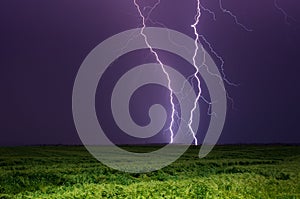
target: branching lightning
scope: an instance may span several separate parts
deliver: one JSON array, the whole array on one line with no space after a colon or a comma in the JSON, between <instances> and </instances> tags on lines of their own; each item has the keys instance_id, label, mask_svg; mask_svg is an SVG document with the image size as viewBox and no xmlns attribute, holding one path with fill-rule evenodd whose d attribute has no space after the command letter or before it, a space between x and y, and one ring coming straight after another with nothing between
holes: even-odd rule
<instances>
[{"instance_id":1,"label":"branching lightning","mask_svg":"<svg viewBox=\"0 0 300 199\"><path fill-rule=\"evenodd\" d=\"M158 24L166 28L164 24L158 22L154 22L149 18L154 9L160 4L160 0L159 0L152 6L148 6L143 8L144 13L148 8L147 14L143 14L140 6L137 2L137 0L134 0L134 4L142 20L142 27L140 33L143 37L147 46L152 54L155 56L157 62L160 66L168 81L168 87L170 94L170 102L172 106L171 121L168 129L170 132L170 143L173 143L173 135L174 137L173 127L175 123L175 116L180 120L186 123L194 139L195 145L198 145L198 141L196 137L196 132L192 129L194 111L196 110L198 102L200 98L209 105L209 109L214 102L210 102L201 95L201 84L200 80L198 76L200 67L205 67L208 73L215 77L225 81L228 85L233 86L237 86L237 85L229 81L226 76L224 69L225 62L221 56L216 52L208 40L202 34L198 33L197 27L199 24L200 19L202 15L201 10L209 13L212 17L215 22L216 20L216 16L215 12L205 7L201 4L200 0L196 0L197 4L196 10L196 14L194 17L195 21L191 26L193 30L195 36L194 43L195 47L192 58L193 64L195 71L192 75L187 78L187 81L195 79L197 83L197 91L195 100L193 102L193 107L190 112L190 117L188 121L184 121L183 119L179 117L178 113L175 108L175 102L174 104L173 94L178 93L172 89L171 84L171 80L170 76L166 70L164 65L160 59L157 52L153 48L149 42L148 38L144 31L146 27L146 23L149 19L153 24ZM220 66L222 77L210 71L209 67L206 64L206 52L203 45L199 45L200 41L205 43L209 50L220 62ZM223 5L222 0L219 0L219 7L222 12L231 16L236 24L246 31L250 32L253 30L240 23L236 15L234 15L231 11L226 9ZM201 48L203 55L203 60L200 66L196 63L196 58ZM208 115L216 116L216 113L211 113L208 109ZM181 47L185 47L174 42L169 38L172 43ZM233 102L232 98L231 98L226 91L227 98Z\"/></svg>"},{"instance_id":2,"label":"branching lightning","mask_svg":"<svg viewBox=\"0 0 300 199\"><path fill-rule=\"evenodd\" d=\"M143 14L139 5L137 2L137 0L134 0L134 4L136 7L142 20L142 27L140 33L144 38L146 44L149 49L154 56L155 56L156 60L159 64L160 65L163 72L167 78L168 82L168 87L170 94L170 102L172 107L171 116L171 121L169 126L170 134L170 143L173 143L173 138L174 134L173 129L174 120L175 110L175 106L173 96L173 91L171 87L171 80L169 75L165 68L164 64L163 64L158 55L158 54L149 43L147 35L144 32L144 31L146 27L146 18ZM160 1L158 1L157 5L158 5ZM152 10L151 11L152 13Z\"/></svg>"},{"instance_id":3,"label":"branching lightning","mask_svg":"<svg viewBox=\"0 0 300 199\"><path fill-rule=\"evenodd\" d=\"M216 16L214 12L207 8L202 5L200 1L200 6L201 10L202 10L209 13L211 15L212 15L213 20L216 21Z\"/></svg>"},{"instance_id":4,"label":"branching lightning","mask_svg":"<svg viewBox=\"0 0 300 199\"><path fill-rule=\"evenodd\" d=\"M198 54L199 48L200 38L201 38L203 42L207 45L210 51L216 58L220 60L221 64L220 66L222 75L222 77L216 74L211 72L206 64L206 52L203 46L204 45L201 45L201 49L203 53L203 61L200 67L204 66L209 74L213 76L215 76L221 80L224 80L228 85L233 86L237 86L237 85L228 80L224 71L224 66L225 62L221 56L214 50L212 46L204 36L204 35L198 33L197 28L201 15L201 10L205 11L212 15L214 21L215 20L216 22L216 14L212 11L201 4L200 0L197 0L197 12L195 16L195 22L191 27L193 28L195 36L195 49L193 59L193 64L196 70L194 76L197 82L198 90L199 91L195 100L193 109L191 111L190 119L188 124L189 128L193 135L195 141L195 145L198 145L197 141L196 134L193 130L191 126L193 121L193 112L195 111L198 101L200 98L206 102L210 108L212 103L207 100L202 96L201 95L201 91L200 80L197 75L199 72L199 68L196 62L196 55ZM246 31L247 31L249 32L253 30L246 27L246 26L239 22L237 16L232 13L232 12L228 10L223 7L222 0L219 0L219 7L223 13L229 14L234 20L237 25L241 27ZM226 91L227 98L232 101L232 105L233 103L233 99L229 96L227 92ZM212 113L210 114L216 116L216 113Z\"/></svg>"}]
</instances>

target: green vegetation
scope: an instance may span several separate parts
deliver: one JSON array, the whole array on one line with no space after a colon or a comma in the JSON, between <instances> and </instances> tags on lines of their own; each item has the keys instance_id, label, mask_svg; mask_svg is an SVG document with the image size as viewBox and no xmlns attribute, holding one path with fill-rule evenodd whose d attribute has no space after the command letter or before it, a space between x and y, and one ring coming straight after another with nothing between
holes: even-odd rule
<instances>
[{"instance_id":1,"label":"green vegetation","mask_svg":"<svg viewBox=\"0 0 300 199\"><path fill-rule=\"evenodd\" d=\"M288 199L300 198L300 146L218 146L204 159L198 159L199 147L192 147L177 161L161 170L149 173L139 174L129 174L110 169L99 162L90 155L84 147L74 146L45 146L41 147L0 147L0 198L129 198L226 198L230 199L237 198L284 198ZM126 147L134 151L147 150L152 151L153 147L136 147Z\"/></svg>"}]
</instances>

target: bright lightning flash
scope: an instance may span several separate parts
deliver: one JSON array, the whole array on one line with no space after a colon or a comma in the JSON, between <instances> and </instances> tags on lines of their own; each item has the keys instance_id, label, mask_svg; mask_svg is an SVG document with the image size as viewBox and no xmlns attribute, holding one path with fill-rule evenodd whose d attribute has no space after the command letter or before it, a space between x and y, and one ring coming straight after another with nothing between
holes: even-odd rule
<instances>
[{"instance_id":1,"label":"bright lightning flash","mask_svg":"<svg viewBox=\"0 0 300 199\"><path fill-rule=\"evenodd\" d=\"M215 77L225 81L228 85L233 86L238 86L235 84L230 82L226 77L224 70L224 64L225 62L221 56L214 50L212 46L204 36L204 35L198 33L197 28L199 24L200 19L202 15L201 10L205 11L212 15L214 21L216 21L216 16L215 12L205 7L201 4L200 0L196 0L197 3L195 19L194 23L191 26L193 29L195 37L194 43L195 47L192 59L195 72L191 77L197 81L197 85L198 93L196 94L196 98L193 103L193 107L190 112L190 117L187 123L189 130L194 138L195 145L198 145L198 141L196 137L196 133L192 127L194 111L196 110L198 102L200 98L202 99L211 106L212 102L207 101L201 94L201 87L200 80L198 76L200 67L205 67L207 71L211 75ZM153 48L149 42L148 38L144 31L146 27L146 21L149 20L151 21L150 16L153 10L160 4L160 0L157 1L153 7L145 7L144 10L149 9L150 10L147 15L144 15L141 10L141 8L137 2L137 0L134 0L134 4L142 20L142 27L140 33L143 37L147 46L156 59L167 78L168 82L168 88L170 92L170 102L172 106L171 121L169 126L170 134L170 143L173 143L173 138L174 134L173 130L173 126L175 122L174 116L179 117L174 104L173 94L176 93L171 87L171 81L170 76L166 70L164 65L160 59L157 52ZM210 51L216 58L220 60L221 64L220 69L221 67L222 76L217 75L210 71L208 66L206 64L206 52L203 45L199 45L200 39L207 45ZM228 14L231 18L232 17L236 25L240 26L243 29L249 33L253 30L246 27L246 26L239 22L237 16L223 6L222 0L219 0L219 8L224 14ZM203 60L199 68L196 58L200 48L203 54ZM285 14L286 18L288 18L284 10L280 9L277 4L275 4L276 8ZM226 93L227 97L233 102L232 97L231 99L227 92ZM161 25L166 28L163 24L155 22ZM210 114L215 116L215 113Z\"/></svg>"},{"instance_id":2,"label":"bright lightning flash","mask_svg":"<svg viewBox=\"0 0 300 199\"><path fill-rule=\"evenodd\" d=\"M196 110L198 102L201 96L201 89L200 80L198 77L199 69L196 62L196 57L198 53L199 47L199 35L197 30L197 26L199 22L199 20L201 16L200 4L200 0L197 0L197 12L195 18L195 23L190 26L193 28L195 36L194 45L195 43L195 49L193 57L193 65L195 69L195 71L194 76L197 82L198 92L198 93L194 102L194 105L192 109L191 108L189 123L188 121L188 126L193 136L195 143L195 145L198 145L198 141L196 137L196 134L192 128L193 116L195 110ZM204 53L204 49L202 49L203 51ZM201 47L203 48L202 45ZM205 58L204 61L205 63Z\"/></svg>"},{"instance_id":3,"label":"bright lightning flash","mask_svg":"<svg viewBox=\"0 0 300 199\"><path fill-rule=\"evenodd\" d=\"M171 87L171 81L170 76L166 70L164 65L160 59L157 52L155 51L149 42L148 39L147 35L144 32L144 31L146 27L146 18L143 14L139 5L137 2L137 0L134 0L134 4L136 7L142 20L142 27L140 33L144 38L146 44L149 49L154 56L155 56L156 60L159 64L160 65L163 72L167 78L168 82L168 87L170 94L170 101L172 108L171 117L171 121L169 126L170 134L170 143L173 143L173 138L174 134L173 129L174 120L175 110L175 106L173 96L173 91ZM159 3L158 1L157 6Z\"/></svg>"}]
</instances>

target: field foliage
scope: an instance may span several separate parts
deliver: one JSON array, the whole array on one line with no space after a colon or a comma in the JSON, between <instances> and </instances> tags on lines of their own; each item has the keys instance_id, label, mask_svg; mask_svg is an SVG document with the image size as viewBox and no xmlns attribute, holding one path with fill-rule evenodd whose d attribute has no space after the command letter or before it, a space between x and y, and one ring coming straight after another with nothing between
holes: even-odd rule
<instances>
[{"instance_id":1,"label":"field foliage","mask_svg":"<svg viewBox=\"0 0 300 199\"><path fill-rule=\"evenodd\" d=\"M99 162L90 155L83 146L47 146L25 147L0 147L0 198L103 198L226 198L230 199L237 198L300 198L300 146L235 146L218 146L206 157L202 159L198 158L199 147L191 147L182 157L172 164L158 171L141 174L132 174L120 172L109 168ZM133 151L153 151L155 146L128 146L127 149Z\"/></svg>"}]
</instances>

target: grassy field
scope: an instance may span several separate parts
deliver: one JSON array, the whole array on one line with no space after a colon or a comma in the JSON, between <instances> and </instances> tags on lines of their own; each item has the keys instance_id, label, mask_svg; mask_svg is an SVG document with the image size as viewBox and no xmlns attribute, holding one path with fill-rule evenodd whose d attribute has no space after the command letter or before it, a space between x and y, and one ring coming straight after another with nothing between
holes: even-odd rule
<instances>
[{"instance_id":1,"label":"grassy field","mask_svg":"<svg viewBox=\"0 0 300 199\"><path fill-rule=\"evenodd\" d=\"M120 172L109 168L100 163L87 152L84 147L74 146L47 146L43 147L0 147L0 198L231 198L300 198L300 146L217 146L204 160L197 157L199 151L199 147L192 147L177 161L161 170L143 174L132 174ZM127 147L132 151L146 150L153 151L153 147L135 147Z\"/></svg>"}]
</instances>

